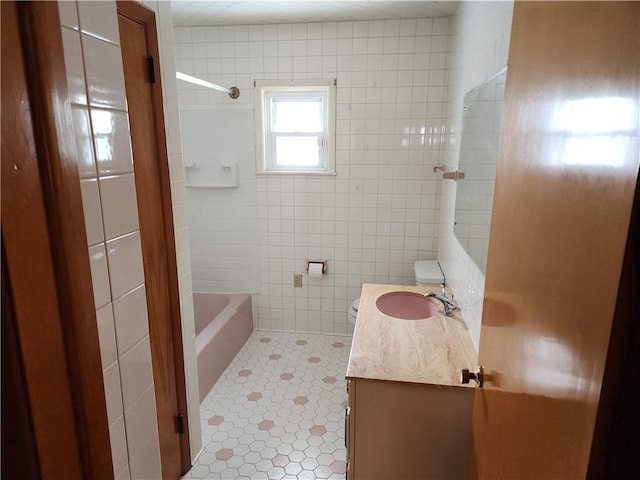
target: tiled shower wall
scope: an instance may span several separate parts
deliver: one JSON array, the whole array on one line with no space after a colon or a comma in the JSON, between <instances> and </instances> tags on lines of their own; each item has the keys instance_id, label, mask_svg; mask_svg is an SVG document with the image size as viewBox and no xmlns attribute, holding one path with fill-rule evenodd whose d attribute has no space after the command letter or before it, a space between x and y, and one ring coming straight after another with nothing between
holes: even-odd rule
<instances>
[{"instance_id":1,"label":"tiled shower wall","mask_svg":"<svg viewBox=\"0 0 640 480\"><path fill-rule=\"evenodd\" d=\"M77 143L78 163L97 317L114 470L117 479L161 477L156 411L142 259L126 99L115 2L59 2L65 61ZM173 170L173 202L181 298L186 371L190 401L189 417L192 425L192 450L196 456L201 447L197 377L195 369L195 356L184 186L180 184L182 168L180 155L169 152ZM170 77L164 90L173 90L173 104L165 93L165 107L169 126L178 122L175 80ZM169 6L160 2L150 2L148 6L158 13L159 28L172 33ZM172 63L172 42L169 51L164 43L163 58Z\"/></svg>"},{"instance_id":2,"label":"tiled shower wall","mask_svg":"<svg viewBox=\"0 0 640 480\"><path fill-rule=\"evenodd\" d=\"M414 284L413 261L434 258L439 177L432 170L441 158L450 24L449 18L325 23L175 28L177 70L217 83L241 88L240 99L232 100L225 94L180 82L179 88L185 162L188 177L197 183L207 166L235 163L239 169L239 187L226 189L187 189L194 286L195 291L241 291L253 293L257 327L264 329L345 334L351 329L346 316L348 304L359 295L362 283ZM288 175L255 175L254 79L337 79L336 176ZM328 273L321 280L309 279L305 272L307 259L328 260ZM303 273L304 287L293 288L292 274Z\"/></svg>"},{"instance_id":3,"label":"tiled shower wall","mask_svg":"<svg viewBox=\"0 0 640 480\"><path fill-rule=\"evenodd\" d=\"M452 26L451 68L447 95L448 107L446 118L446 123L450 132L450 136L443 159L450 170L457 170L460 143L460 128L462 124L462 106L465 93L503 69L507 64L513 9L513 1L502 2L460 2ZM448 181L442 183L440 211L440 222L438 232L438 256L446 277L461 305L465 320L477 349L479 345L485 279L485 275L468 255L455 237L453 231L453 224L456 196L456 183Z\"/></svg>"}]
</instances>

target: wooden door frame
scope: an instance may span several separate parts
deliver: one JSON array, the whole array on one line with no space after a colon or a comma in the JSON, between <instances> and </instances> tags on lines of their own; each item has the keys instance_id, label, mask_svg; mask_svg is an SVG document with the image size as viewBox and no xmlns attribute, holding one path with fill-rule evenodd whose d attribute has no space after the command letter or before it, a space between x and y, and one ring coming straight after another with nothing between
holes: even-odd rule
<instances>
[{"instance_id":1,"label":"wooden door frame","mask_svg":"<svg viewBox=\"0 0 640 480\"><path fill-rule=\"evenodd\" d=\"M57 2L2 2L2 81L2 235L5 265L16 323L17 338L28 397L40 470L43 478L114 478L95 308L79 178L71 107L68 96L60 23Z\"/></svg>"},{"instance_id":2,"label":"wooden door frame","mask_svg":"<svg viewBox=\"0 0 640 480\"><path fill-rule=\"evenodd\" d=\"M159 62L160 57L157 26L155 13L139 3L133 1L117 0L117 12L145 26L147 47L154 60L155 83L150 85L154 114L154 136L159 157L157 161L162 202L165 251L169 287L168 298L170 306L171 332L173 339L173 360L175 368L175 377L178 412L183 416L183 433L180 437L181 469L184 475L191 467L191 455L188 410L188 398L186 386L179 288L172 201L170 172L165 129L163 94L161 78L162 74ZM154 335L154 326L149 324L152 345L152 358L155 373L160 366L158 356L153 353Z\"/></svg>"},{"instance_id":3,"label":"wooden door frame","mask_svg":"<svg viewBox=\"0 0 640 480\"><path fill-rule=\"evenodd\" d=\"M637 478L640 473L636 452L640 441L640 413L637 407L640 400L640 372L637 365L640 360L640 324L638 320L640 316L640 271L640 174L636 182L634 201L613 322L594 433L588 472L588 479L613 478Z\"/></svg>"}]
</instances>

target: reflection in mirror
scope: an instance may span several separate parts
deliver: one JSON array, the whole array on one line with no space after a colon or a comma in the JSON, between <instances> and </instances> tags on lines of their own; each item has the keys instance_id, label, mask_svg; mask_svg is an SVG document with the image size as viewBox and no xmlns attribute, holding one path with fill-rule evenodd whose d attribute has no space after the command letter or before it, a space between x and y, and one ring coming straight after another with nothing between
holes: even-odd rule
<instances>
[{"instance_id":1,"label":"reflection in mirror","mask_svg":"<svg viewBox=\"0 0 640 480\"><path fill-rule=\"evenodd\" d=\"M506 73L505 69L468 92L464 98L463 106L460 154L458 171L464 174L464 179L460 179L457 184L454 231L455 235L470 256L481 270L486 273L487 255L498 150Z\"/></svg>"}]
</instances>

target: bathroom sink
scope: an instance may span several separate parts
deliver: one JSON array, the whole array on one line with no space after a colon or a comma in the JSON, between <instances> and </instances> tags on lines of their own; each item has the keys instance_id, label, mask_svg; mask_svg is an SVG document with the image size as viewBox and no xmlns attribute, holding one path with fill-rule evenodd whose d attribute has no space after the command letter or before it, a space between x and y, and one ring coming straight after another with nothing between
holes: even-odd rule
<instances>
[{"instance_id":1,"label":"bathroom sink","mask_svg":"<svg viewBox=\"0 0 640 480\"><path fill-rule=\"evenodd\" d=\"M395 318L407 320L422 320L427 319L435 315L438 307L435 303L418 293L400 291L383 294L376 300L376 306L380 312Z\"/></svg>"}]
</instances>

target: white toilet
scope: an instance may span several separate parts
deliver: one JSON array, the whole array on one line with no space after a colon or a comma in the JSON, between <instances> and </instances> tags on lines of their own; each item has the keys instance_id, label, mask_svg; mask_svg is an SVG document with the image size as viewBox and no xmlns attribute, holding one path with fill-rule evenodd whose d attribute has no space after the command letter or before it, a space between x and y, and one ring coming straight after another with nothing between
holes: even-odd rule
<instances>
[{"instance_id":1,"label":"white toilet","mask_svg":"<svg viewBox=\"0 0 640 480\"><path fill-rule=\"evenodd\" d=\"M444 275L438 262L434 260L419 260L414 263L415 278L416 280L416 285L432 286L436 286L438 287L444 283ZM348 315L349 321L353 324L355 324L359 307L360 297L359 297L353 301L348 311Z\"/></svg>"}]
</instances>

